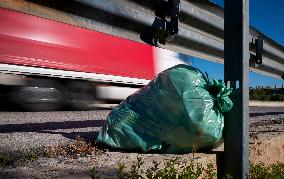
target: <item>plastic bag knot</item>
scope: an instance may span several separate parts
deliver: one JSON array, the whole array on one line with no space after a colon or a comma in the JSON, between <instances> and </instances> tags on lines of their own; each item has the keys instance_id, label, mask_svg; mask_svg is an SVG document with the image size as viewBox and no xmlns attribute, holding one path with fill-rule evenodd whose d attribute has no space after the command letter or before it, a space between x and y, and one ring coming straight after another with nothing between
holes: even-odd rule
<instances>
[{"instance_id":1,"label":"plastic bag knot","mask_svg":"<svg viewBox=\"0 0 284 179\"><path fill-rule=\"evenodd\" d=\"M225 83L220 80L214 80L209 83L209 85L208 90L211 95L215 97L216 101L215 102L219 110L224 113L230 111L233 106L233 103L229 97L232 91L232 88L230 88L226 87Z\"/></svg>"}]
</instances>

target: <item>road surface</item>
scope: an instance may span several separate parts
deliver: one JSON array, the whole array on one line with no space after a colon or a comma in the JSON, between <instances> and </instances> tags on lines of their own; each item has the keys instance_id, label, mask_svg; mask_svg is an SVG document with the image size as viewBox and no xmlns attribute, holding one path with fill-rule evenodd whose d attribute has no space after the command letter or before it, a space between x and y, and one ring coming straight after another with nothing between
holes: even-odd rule
<instances>
[{"instance_id":1,"label":"road surface","mask_svg":"<svg viewBox=\"0 0 284 179\"><path fill-rule=\"evenodd\" d=\"M88 141L91 141L95 139L99 129L103 124L110 110L77 111L44 112L0 112L0 135L1 141L0 150L3 151L20 150L22 151L28 148L36 148L44 146L70 142L75 139L78 135ZM260 116L267 116L280 115L284 114L284 108L250 107L250 116L253 121L258 121Z\"/></svg>"}]
</instances>

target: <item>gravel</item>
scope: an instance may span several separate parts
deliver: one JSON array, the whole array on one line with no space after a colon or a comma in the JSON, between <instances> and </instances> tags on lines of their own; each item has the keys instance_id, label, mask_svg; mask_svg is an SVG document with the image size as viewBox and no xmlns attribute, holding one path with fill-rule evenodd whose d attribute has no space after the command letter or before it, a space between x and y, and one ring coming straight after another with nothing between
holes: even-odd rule
<instances>
[{"instance_id":1,"label":"gravel","mask_svg":"<svg viewBox=\"0 0 284 179\"><path fill-rule=\"evenodd\" d=\"M95 168L106 177L112 176L116 173L115 168L118 162L122 162L126 163L128 168L136 159L138 156L142 157L146 164L142 167L147 168L153 160L161 161L165 159L176 157L178 155L166 154L141 154L136 152L110 151L106 150L100 154L96 153L82 157L74 157L62 156L51 158L47 157L43 154L49 146L67 145L74 143L76 136L80 135L86 142L92 142L96 137L98 132L110 110L98 110L94 111L81 111L43 112L0 112L0 153L1 153L13 158L13 164L4 167L0 167L0 178L54 178L58 177L63 178L90 178L90 169ZM251 122L250 129L250 134L251 138L270 138L275 135L284 134L284 108L263 108L255 107L250 109L250 118ZM205 157L206 161L210 161L215 160L211 155L198 154L194 157L201 160ZM184 160L190 160L193 154L185 154L181 156Z\"/></svg>"},{"instance_id":2,"label":"gravel","mask_svg":"<svg viewBox=\"0 0 284 179\"><path fill-rule=\"evenodd\" d=\"M250 136L257 136L258 139L265 140L270 139L276 136L284 133L284 108L265 108L253 107L255 108L251 108L250 119L251 122L250 127Z\"/></svg>"}]
</instances>

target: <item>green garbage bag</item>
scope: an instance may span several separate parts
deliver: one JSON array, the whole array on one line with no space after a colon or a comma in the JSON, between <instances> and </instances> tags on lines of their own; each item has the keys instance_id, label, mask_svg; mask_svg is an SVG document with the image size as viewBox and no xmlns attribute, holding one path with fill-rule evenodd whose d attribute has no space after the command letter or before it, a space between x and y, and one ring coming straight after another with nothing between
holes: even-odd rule
<instances>
[{"instance_id":1,"label":"green garbage bag","mask_svg":"<svg viewBox=\"0 0 284 179\"><path fill-rule=\"evenodd\" d=\"M214 146L222 137L222 132L224 124L224 120L223 113L228 111L232 108L233 104L228 96L232 90L226 86L223 82L214 80L211 83L202 72L196 68L185 65L178 65L162 72L147 85L142 88L137 92L129 96L129 97L110 112L105 123L99 132L96 142L101 142L115 148L130 150L141 150L145 152L152 150L156 150L167 153L178 153L191 152L194 145L200 149Z\"/></svg>"}]
</instances>

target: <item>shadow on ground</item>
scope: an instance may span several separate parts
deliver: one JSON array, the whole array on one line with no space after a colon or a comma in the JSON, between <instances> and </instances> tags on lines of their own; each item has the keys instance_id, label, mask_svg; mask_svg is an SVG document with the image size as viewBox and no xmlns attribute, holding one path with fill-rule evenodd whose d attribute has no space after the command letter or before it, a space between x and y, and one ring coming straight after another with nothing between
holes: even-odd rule
<instances>
[{"instance_id":1,"label":"shadow on ground","mask_svg":"<svg viewBox=\"0 0 284 179\"><path fill-rule=\"evenodd\" d=\"M54 130L66 129L70 129L96 127L100 127L104 124L105 120L86 120L84 121L73 121L55 122L35 123L15 124L8 124L0 125L0 133L4 133L23 132L34 132L41 133L56 134L60 134L69 139L75 140L78 135L86 141L90 141L94 139L97 135L99 133L95 131L89 132L58 132Z\"/></svg>"},{"instance_id":2,"label":"shadow on ground","mask_svg":"<svg viewBox=\"0 0 284 179\"><path fill-rule=\"evenodd\" d=\"M280 112L251 112L249 115L250 117L254 117L268 115L275 115L284 114L284 112L282 111L278 111Z\"/></svg>"},{"instance_id":3,"label":"shadow on ground","mask_svg":"<svg viewBox=\"0 0 284 179\"><path fill-rule=\"evenodd\" d=\"M6 178L4 179L12 178L10 179L23 178L59 178L63 179L82 178L91 178L91 176L87 174L85 174L89 171L81 171L79 170L77 171L71 168L72 169L65 169L61 168L56 170L55 171L53 167L45 167L45 169L43 170L39 168L33 168L33 169L25 167L21 167L19 168L15 168L8 170L0 172L0 178ZM45 171L49 171L48 173ZM63 177L62 175L63 173Z\"/></svg>"}]
</instances>

